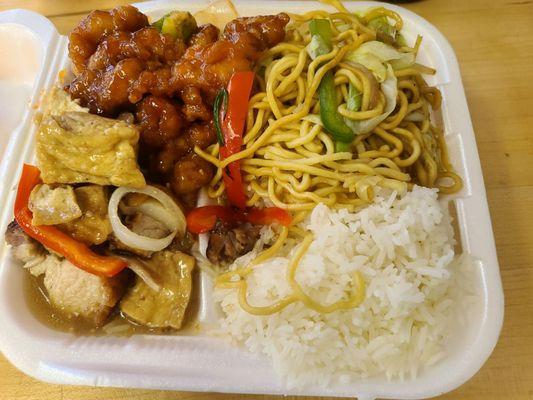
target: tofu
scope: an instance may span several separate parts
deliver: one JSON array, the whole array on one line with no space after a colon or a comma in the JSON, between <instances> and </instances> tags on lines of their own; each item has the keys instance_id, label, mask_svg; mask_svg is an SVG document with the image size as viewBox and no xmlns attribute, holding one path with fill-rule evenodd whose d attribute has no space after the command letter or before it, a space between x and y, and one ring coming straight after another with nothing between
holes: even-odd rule
<instances>
[{"instance_id":1,"label":"tofu","mask_svg":"<svg viewBox=\"0 0 533 400\"><path fill-rule=\"evenodd\" d=\"M139 188L147 185L137 163L137 150L139 138L139 130L135 125L119 120L110 119L91 114L70 99L69 95L60 89L54 88L45 98L45 111L41 118L36 140L36 153L43 183L93 183L99 185L127 186Z\"/></svg>"},{"instance_id":2,"label":"tofu","mask_svg":"<svg viewBox=\"0 0 533 400\"><path fill-rule=\"evenodd\" d=\"M60 115L65 112L75 111L78 112L89 112L88 108L82 107L78 102L78 100L72 100L69 93L62 88L57 86L53 86L49 91L44 94L43 99L44 112L42 113L45 115Z\"/></svg>"},{"instance_id":3,"label":"tofu","mask_svg":"<svg viewBox=\"0 0 533 400\"><path fill-rule=\"evenodd\" d=\"M28 208L33 212L32 225L54 225L71 221L82 216L82 212L78 204L72 187L67 185L63 185L55 187L45 184L39 184L31 191Z\"/></svg>"},{"instance_id":4,"label":"tofu","mask_svg":"<svg viewBox=\"0 0 533 400\"><path fill-rule=\"evenodd\" d=\"M182 325L186 309L190 299L192 287L192 273L194 266L195 258L178 251L165 250L156 253L145 263L150 272L163 288L156 292L137 276L134 286L129 289L120 303L120 310L126 316L137 323L151 328L162 329L169 328L179 330Z\"/></svg>"}]
</instances>

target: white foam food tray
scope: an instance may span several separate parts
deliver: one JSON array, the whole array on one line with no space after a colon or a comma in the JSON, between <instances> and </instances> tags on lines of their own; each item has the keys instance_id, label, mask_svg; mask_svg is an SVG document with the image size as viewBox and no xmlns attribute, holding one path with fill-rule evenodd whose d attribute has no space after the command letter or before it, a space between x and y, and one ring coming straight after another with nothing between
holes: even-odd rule
<instances>
[{"instance_id":1,"label":"white foam food tray","mask_svg":"<svg viewBox=\"0 0 533 400\"><path fill-rule=\"evenodd\" d=\"M464 189L453 197L456 203L462 249L480 260L478 265L481 306L475 316L448 346L449 357L425 371L414 380L388 381L383 377L364 379L349 385L326 388L310 387L300 390L289 390L275 374L269 361L232 346L225 340L211 337L205 333L173 335L135 335L131 337L78 336L53 330L39 321L30 311L23 292L23 271L10 256L9 247L0 239L0 349L14 365L29 375L48 382L66 384L245 393L295 394L357 397L361 399L387 398L414 399L431 397L454 389L472 377L487 359L497 342L503 318L503 296L489 213L476 144L457 61L451 46L439 31L425 20L411 12L395 5L366 2L351 2L346 5L356 11L381 4L400 13L405 22L405 36L412 42L418 33L424 36L420 53L422 63L437 69L438 73L427 80L438 87L443 95L442 119L453 164L464 180ZM12 207L22 164L34 161L34 137L36 129L32 121L40 93L54 84L60 70L69 68L66 37L59 35L50 21L35 13L23 10L12 10L0 14L0 126L10 130L0 137L10 136L8 144L0 142L0 155L4 149L0 171L0 232L4 232L7 225L13 218ZM300 13L325 6L313 1L299 1L235 0L240 15L270 14L285 11ZM137 7L155 19L174 8L195 11L206 7L207 0L141 2ZM214 314L209 294L209 282L204 276L200 290L200 322L211 322Z\"/></svg>"}]
</instances>

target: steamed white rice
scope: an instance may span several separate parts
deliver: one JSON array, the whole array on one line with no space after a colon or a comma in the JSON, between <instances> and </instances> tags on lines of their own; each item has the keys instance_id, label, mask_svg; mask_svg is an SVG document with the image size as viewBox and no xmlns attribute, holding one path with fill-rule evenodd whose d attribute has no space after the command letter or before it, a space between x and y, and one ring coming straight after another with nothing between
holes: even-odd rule
<instances>
[{"instance_id":1,"label":"steamed white rice","mask_svg":"<svg viewBox=\"0 0 533 400\"><path fill-rule=\"evenodd\" d=\"M319 204L301 227L314 232L314 240L299 266L295 277L307 293L325 305L345 298L351 285L353 271L361 271L366 284L366 298L360 306L350 310L321 314L307 308L299 302L290 305L280 312L269 316L253 316L240 308L235 291L216 288L215 297L223 309L222 330L235 341L253 352L264 354L271 358L275 369L290 387L300 387L309 383L325 385L348 382L356 378L384 374L389 378L414 378L422 369L445 358L445 338L451 334L457 301L458 289L457 280L462 278L471 263L467 259L455 257L453 231L447 210L438 203L436 190L416 187L401 198L390 192L378 194L376 202L358 213L350 213L345 210L335 211ZM285 277L288 260L299 244L293 242L287 244L281 255L258 266L248 278L248 297L251 304L261 306L268 305L292 293ZM254 251L235 262L232 268L243 265L255 256ZM262 231L262 242L267 243L275 236L269 228Z\"/></svg>"}]
</instances>

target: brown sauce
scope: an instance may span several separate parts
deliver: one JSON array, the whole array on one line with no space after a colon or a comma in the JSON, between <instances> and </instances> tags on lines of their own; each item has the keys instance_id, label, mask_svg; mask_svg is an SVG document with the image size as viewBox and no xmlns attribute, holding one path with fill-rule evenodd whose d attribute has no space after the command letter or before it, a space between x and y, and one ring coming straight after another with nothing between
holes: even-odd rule
<instances>
[{"instance_id":1,"label":"brown sauce","mask_svg":"<svg viewBox=\"0 0 533 400\"><path fill-rule=\"evenodd\" d=\"M95 335L130 336L134 334L175 335L188 335L198 333L199 329L198 317L200 303L197 294L199 290L199 273L193 273L193 284L191 298L185 314L183 326L179 331L154 329L134 323L122 315L116 306L104 325L100 327L96 327L81 318L68 318L50 304L43 282L43 276L35 277L28 272L24 274L23 288L26 303L32 315L43 324L56 331L72 333L78 335Z\"/></svg>"}]
</instances>

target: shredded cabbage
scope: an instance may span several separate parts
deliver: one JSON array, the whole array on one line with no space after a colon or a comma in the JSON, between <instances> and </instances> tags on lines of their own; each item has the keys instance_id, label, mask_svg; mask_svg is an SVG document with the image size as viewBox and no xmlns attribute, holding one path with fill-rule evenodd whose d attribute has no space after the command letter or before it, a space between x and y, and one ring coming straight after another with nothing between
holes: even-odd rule
<instances>
[{"instance_id":1,"label":"shredded cabbage","mask_svg":"<svg viewBox=\"0 0 533 400\"><path fill-rule=\"evenodd\" d=\"M315 60L318 56L329 53L330 51L329 47L319 35L312 35L312 39L306 47L306 50L311 59Z\"/></svg>"},{"instance_id":2,"label":"shredded cabbage","mask_svg":"<svg viewBox=\"0 0 533 400\"><path fill-rule=\"evenodd\" d=\"M412 66L415 62L415 53L403 53L391 46L379 41L370 41L364 43L355 50L348 53L345 57L346 60L361 64L373 72L379 82L383 82L387 77L387 69L383 63L389 62L394 69L400 69Z\"/></svg>"},{"instance_id":3,"label":"shredded cabbage","mask_svg":"<svg viewBox=\"0 0 533 400\"><path fill-rule=\"evenodd\" d=\"M361 106L362 100L362 94L354 85L350 84L349 87L348 93L348 97L346 102L346 106L348 110L353 111L359 111Z\"/></svg>"},{"instance_id":4,"label":"shredded cabbage","mask_svg":"<svg viewBox=\"0 0 533 400\"><path fill-rule=\"evenodd\" d=\"M383 114L380 115L373 118L362 120L353 120L345 118L346 123L356 135L367 133L371 131L393 112L396 106L397 92L397 80L394 74L394 72L391 66L387 64L387 77L381 84L381 89L386 99L386 106Z\"/></svg>"}]
</instances>

